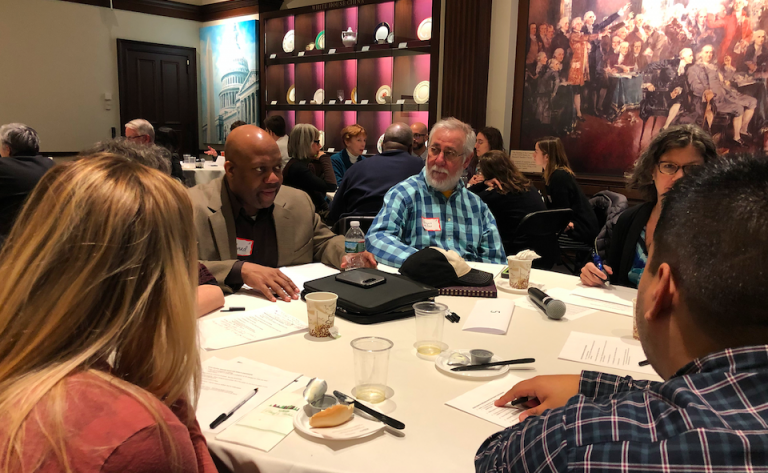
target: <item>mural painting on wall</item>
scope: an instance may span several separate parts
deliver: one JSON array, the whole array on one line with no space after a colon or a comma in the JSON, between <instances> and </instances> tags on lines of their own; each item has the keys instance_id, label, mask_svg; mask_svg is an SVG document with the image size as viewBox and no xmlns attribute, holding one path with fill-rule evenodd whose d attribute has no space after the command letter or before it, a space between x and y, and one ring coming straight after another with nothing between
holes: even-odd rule
<instances>
[{"instance_id":1,"label":"mural painting on wall","mask_svg":"<svg viewBox=\"0 0 768 473\"><path fill-rule=\"evenodd\" d=\"M628 3L623 0L530 0L524 65L525 69L520 149L533 149L536 139L551 135L561 137L574 170L592 174L621 175L629 169L638 155L663 128L677 124L698 124L713 135L722 151L755 151L768 147L768 109L766 87L768 72L768 46L765 42L768 28L768 10L763 0L635 0Z\"/></svg>"},{"instance_id":2,"label":"mural painting on wall","mask_svg":"<svg viewBox=\"0 0 768 473\"><path fill-rule=\"evenodd\" d=\"M259 124L259 80L257 51L258 23L255 19L247 21L229 21L219 25L204 27L200 29L201 49L201 85L202 107L201 135L205 144L223 144L233 122L241 120L251 124Z\"/></svg>"}]
</instances>

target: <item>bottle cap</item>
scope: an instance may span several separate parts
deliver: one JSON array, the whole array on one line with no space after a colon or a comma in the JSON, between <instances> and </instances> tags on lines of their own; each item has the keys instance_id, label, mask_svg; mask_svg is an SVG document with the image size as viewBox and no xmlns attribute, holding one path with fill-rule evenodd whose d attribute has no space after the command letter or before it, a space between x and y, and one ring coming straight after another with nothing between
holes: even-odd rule
<instances>
[{"instance_id":1,"label":"bottle cap","mask_svg":"<svg viewBox=\"0 0 768 473\"><path fill-rule=\"evenodd\" d=\"M352 221L350 224L351 227L359 227L360 225L359 221Z\"/></svg>"}]
</instances>

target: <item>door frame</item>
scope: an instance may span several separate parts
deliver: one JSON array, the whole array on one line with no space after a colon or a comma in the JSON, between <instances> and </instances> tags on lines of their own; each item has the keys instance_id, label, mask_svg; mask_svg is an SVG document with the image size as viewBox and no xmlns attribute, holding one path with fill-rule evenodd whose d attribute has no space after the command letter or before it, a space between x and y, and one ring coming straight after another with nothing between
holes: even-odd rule
<instances>
[{"instance_id":1,"label":"door frame","mask_svg":"<svg viewBox=\"0 0 768 473\"><path fill-rule=\"evenodd\" d=\"M194 113L192 119L193 127L192 134L197 155L200 151L199 126L199 109L197 55L196 48L138 41L117 38L118 77L120 120L120 136L123 131L126 123L133 119L141 117L126 117L126 108L122 105L128 101L126 87L124 87L128 80L127 73L128 69L127 58L129 50L134 51L163 54L185 55L189 63L187 68L192 71L190 84L188 84L189 93L194 99Z\"/></svg>"}]
</instances>

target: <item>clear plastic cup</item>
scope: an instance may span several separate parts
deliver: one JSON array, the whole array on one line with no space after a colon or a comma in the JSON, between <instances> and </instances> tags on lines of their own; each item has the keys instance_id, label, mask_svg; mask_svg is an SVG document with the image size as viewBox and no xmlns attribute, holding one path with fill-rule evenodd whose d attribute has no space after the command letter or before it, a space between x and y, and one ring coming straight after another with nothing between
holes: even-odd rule
<instances>
[{"instance_id":1,"label":"clear plastic cup","mask_svg":"<svg viewBox=\"0 0 768 473\"><path fill-rule=\"evenodd\" d=\"M418 354L430 357L439 355L448 346L442 343L444 322L448 307L443 304L432 302L420 302L413 305L415 313L416 335L416 341L415 346Z\"/></svg>"},{"instance_id":2,"label":"clear plastic cup","mask_svg":"<svg viewBox=\"0 0 768 473\"><path fill-rule=\"evenodd\" d=\"M532 260L520 260L510 256L507 258L509 269L509 284L512 289L528 289L531 269L532 264Z\"/></svg>"},{"instance_id":3,"label":"clear plastic cup","mask_svg":"<svg viewBox=\"0 0 768 473\"><path fill-rule=\"evenodd\" d=\"M336 294L328 292L316 292L305 295L305 299L307 307L309 332L310 335L316 337L330 337L330 330L334 325L335 315L338 296Z\"/></svg>"},{"instance_id":4,"label":"clear plastic cup","mask_svg":"<svg viewBox=\"0 0 768 473\"><path fill-rule=\"evenodd\" d=\"M383 402L386 398L389 354L393 344L390 340L378 337L362 337L350 341L353 349L355 389L354 394L357 399L372 403Z\"/></svg>"}]
</instances>

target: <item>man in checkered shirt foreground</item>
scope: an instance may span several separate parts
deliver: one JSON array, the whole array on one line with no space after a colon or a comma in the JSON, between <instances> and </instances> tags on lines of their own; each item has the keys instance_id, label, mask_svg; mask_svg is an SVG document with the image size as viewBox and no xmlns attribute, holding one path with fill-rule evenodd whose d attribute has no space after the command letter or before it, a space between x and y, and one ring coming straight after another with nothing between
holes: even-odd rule
<instances>
[{"instance_id":1,"label":"man in checkered shirt foreground","mask_svg":"<svg viewBox=\"0 0 768 473\"><path fill-rule=\"evenodd\" d=\"M495 219L480 198L466 189L461 181L462 174L472 157L476 137L470 126L454 118L448 118L435 124L430 134L426 167L421 173L405 180L391 188L384 197L383 207L376 217L366 236L366 248L379 262L399 268L410 255L421 249L434 246L455 251L467 261L503 264L507 262Z\"/></svg>"},{"instance_id":2,"label":"man in checkered shirt foreground","mask_svg":"<svg viewBox=\"0 0 768 473\"><path fill-rule=\"evenodd\" d=\"M486 439L475 458L477 472L607 471L712 472L768 472L768 238L768 161L763 156L719 159L702 170L679 180L665 196L663 209L654 234L647 265L639 285L635 316L642 346L652 366L666 382L653 382L586 371L579 376L541 376L520 383L495 402L498 407L520 397L531 397L520 423Z\"/></svg>"}]
</instances>

